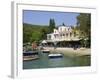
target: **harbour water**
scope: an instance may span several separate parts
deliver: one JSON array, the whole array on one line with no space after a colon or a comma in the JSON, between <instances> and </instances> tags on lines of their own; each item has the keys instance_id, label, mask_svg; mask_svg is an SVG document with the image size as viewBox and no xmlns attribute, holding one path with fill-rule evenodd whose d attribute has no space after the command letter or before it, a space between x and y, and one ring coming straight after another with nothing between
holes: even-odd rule
<instances>
[{"instance_id":1,"label":"harbour water","mask_svg":"<svg viewBox=\"0 0 100 80\"><path fill-rule=\"evenodd\" d=\"M58 68L63 67L75 67L90 66L91 64L91 57L89 55L81 56L73 56L75 55L71 56L65 56L64 54L62 58L54 58L52 59L48 58L48 53L39 53L39 59L26 61L23 61L23 69L32 69L47 68L55 68L60 67Z\"/></svg>"}]
</instances>

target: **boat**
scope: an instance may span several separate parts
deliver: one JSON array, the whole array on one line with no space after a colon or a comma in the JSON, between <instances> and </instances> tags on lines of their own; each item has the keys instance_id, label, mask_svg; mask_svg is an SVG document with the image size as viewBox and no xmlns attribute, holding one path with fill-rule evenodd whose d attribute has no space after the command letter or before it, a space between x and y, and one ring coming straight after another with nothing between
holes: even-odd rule
<instances>
[{"instance_id":1,"label":"boat","mask_svg":"<svg viewBox=\"0 0 100 80\"><path fill-rule=\"evenodd\" d=\"M23 52L23 56L35 55L38 55L38 51L25 51L27 52Z\"/></svg>"},{"instance_id":2,"label":"boat","mask_svg":"<svg viewBox=\"0 0 100 80\"><path fill-rule=\"evenodd\" d=\"M63 54L59 53L54 54L54 53L50 54L47 56L50 58L62 58L63 56Z\"/></svg>"},{"instance_id":3,"label":"boat","mask_svg":"<svg viewBox=\"0 0 100 80\"><path fill-rule=\"evenodd\" d=\"M40 50L44 53L49 53L51 51L47 49L42 49L44 50Z\"/></svg>"},{"instance_id":4,"label":"boat","mask_svg":"<svg viewBox=\"0 0 100 80\"><path fill-rule=\"evenodd\" d=\"M26 51L28 52L23 52L23 60L25 61L38 59L39 58L38 53L38 51Z\"/></svg>"},{"instance_id":5,"label":"boat","mask_svg":"<svg viewBox=\"0 0 100 80\"><path fill-rule=\"evenodd\" d=\"M35 60L39 58L39 56L37 55L33 55L29 56L23 56L23 60L26 61Z\"/></svg>"}]
</instances>

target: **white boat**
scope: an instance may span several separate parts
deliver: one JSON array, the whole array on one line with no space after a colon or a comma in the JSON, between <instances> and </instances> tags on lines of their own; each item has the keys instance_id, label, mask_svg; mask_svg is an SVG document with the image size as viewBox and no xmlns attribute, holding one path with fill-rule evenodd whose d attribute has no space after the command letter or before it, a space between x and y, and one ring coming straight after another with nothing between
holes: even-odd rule
<instances>
[{"instance_id":1,"label":"white boat","mask_svg":"<svg viewBox=\"0 0 100 80\"><path fill-rule=\"evenodd\" d=\"M34 60L38 59L40 57L37 55L33 55L29 56L23 56L23 60L25 61Z\"/></svg>"},{"instance_id":2,"label":"white boat","mask_svg":"<svg viewBox=\"0 0 100 80\"><path fill-rule=\"evenodd\" d=\"M49 53L51 51L47 49L42 49L44 50L40 50L44 53Z\"/></svg>"},{"instance_id":3,"label":"white boat","mask_svg":"<svg viewBox=\"0 0 100 80\"><path fill-rule=\"evenodd\" d=\"M63 57L63 54L59 53L55 53L57 54L49 54L48 57L51 58L58 58Z\"/></svg>"}]
</instances>

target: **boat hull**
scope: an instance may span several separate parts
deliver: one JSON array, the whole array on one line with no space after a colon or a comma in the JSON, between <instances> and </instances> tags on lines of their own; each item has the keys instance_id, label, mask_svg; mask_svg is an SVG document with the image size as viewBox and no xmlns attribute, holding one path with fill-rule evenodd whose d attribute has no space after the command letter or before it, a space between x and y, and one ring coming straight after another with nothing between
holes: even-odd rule
<instances>
[{"instance_id":1,"label":"boat hull","mask_svg":"<svg viewBox=\"0 0 100 80\"><path fill-rule=\"evenodd\" d=\"M38 51L29 51L27 52L23 52L23 60L26 61L31 60L35 60L39 58L38 53Z\"/></svg>"},{"instance_id":2,"label":"boat hull","mask_svg":"<svg viewBox=\"0 0 100 80\"><path fill-rule=\"evenodd\" d=\"M64 56L61 54L49 54L48 57L51 58L62 58Z\"/></svg>"}]
</instances>

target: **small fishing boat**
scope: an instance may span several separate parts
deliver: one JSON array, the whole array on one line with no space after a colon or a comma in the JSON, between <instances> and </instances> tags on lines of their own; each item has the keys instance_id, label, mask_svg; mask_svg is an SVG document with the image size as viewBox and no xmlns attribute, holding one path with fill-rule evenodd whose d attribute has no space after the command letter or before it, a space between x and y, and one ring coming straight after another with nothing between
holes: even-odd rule
<instances>
[{"instance_id":1,"label":"small fishing boat","mask_svg":"<svg viewBox=\"0 0 100 80\"><path fill-rule=\"evenodd\" d=\"M38 53L38 51L26 51L28 52L23 52L23 60L25 61L38 59L39 58Z\"/></svg>"},{"instance_id":2,"label":"small fishing boat","mask_svg":"<svg viewBox=\"0 0 100 80\"><path fill-rule=\"evenodd\" d=\"M23 56L35 55L38 55L38 51L25 51L27 52L23 52Z\"/></svg>"},{"instance_id":3,"label":"small fishing boat","mask_svg":"<svg viewBox=\"0 0 100 80\"><path fill-rule=\"evenodd\" d=\"M37 55L32 55L30 56L23 56L23 60L26 61L31 60L35 60L39 58L39 56Z\"/></svg>"}]
</instances>

